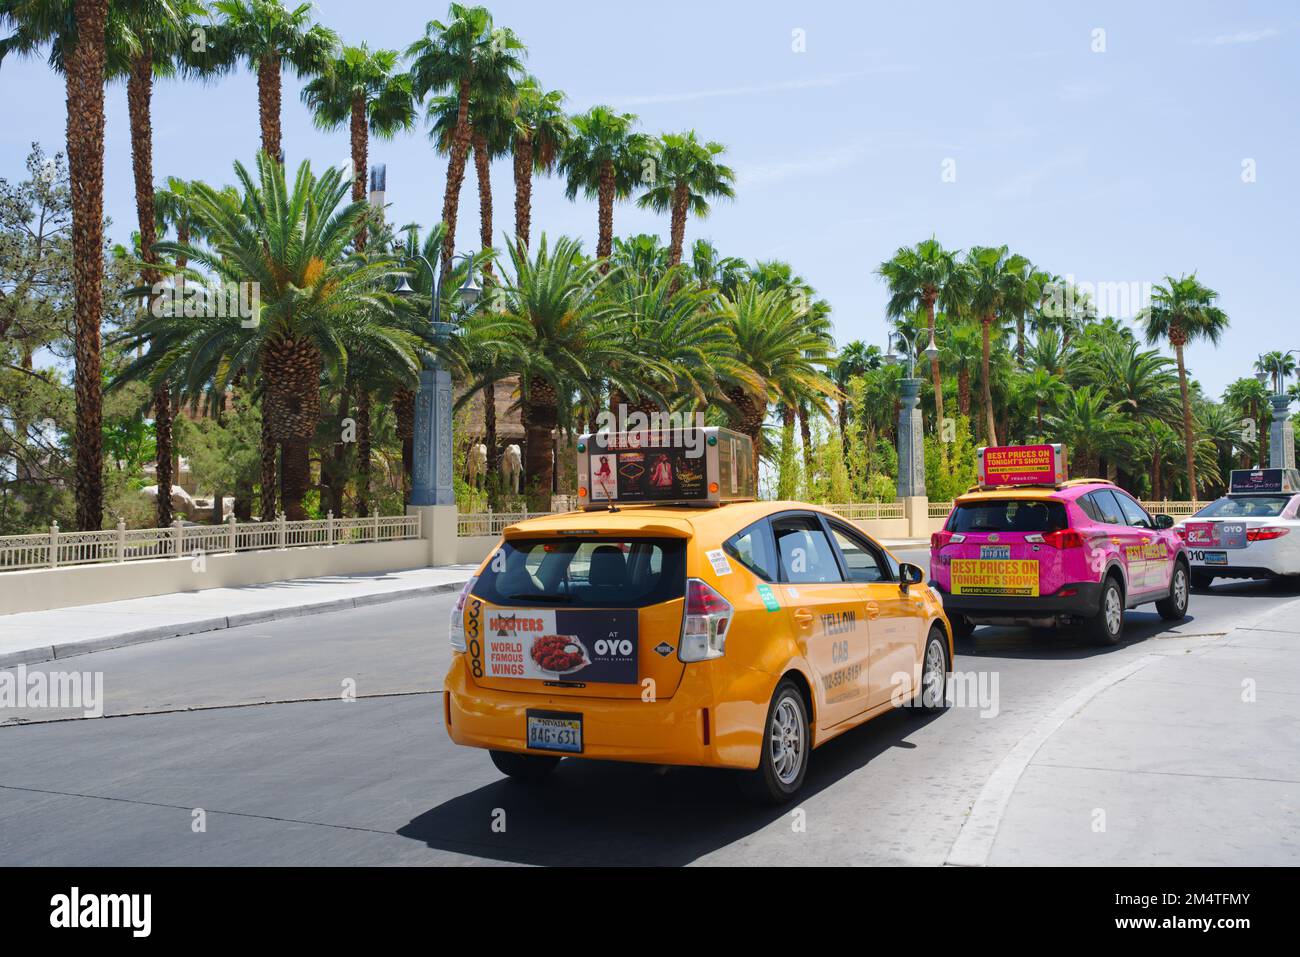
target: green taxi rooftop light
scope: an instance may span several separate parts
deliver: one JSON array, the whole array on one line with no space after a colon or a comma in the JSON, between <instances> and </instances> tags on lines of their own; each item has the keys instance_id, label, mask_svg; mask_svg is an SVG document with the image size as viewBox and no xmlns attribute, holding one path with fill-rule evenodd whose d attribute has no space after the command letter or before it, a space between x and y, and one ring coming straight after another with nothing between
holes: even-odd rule
<instances>
[{"instance_id":1,"label":"green taxi rooftop light","mask_svg":"<svg viewBox=\"0 0 1300 957\"><path fill-rule=\"evenodd\" d=\"M586 447L585 443L580 442L577 446L577 452L582 453L586 451Z\"/></svg>"},{"instance_id":2,"label":"green taxi rooftop light","mask_svg":"<svg viewBox=\"0 0 1300 957\"><path fill-rule=\"evenodd\" d=\"M710 435L707 440L709 446L717 446L717 437L714 435Z\"/></svg>"}]
</instances>

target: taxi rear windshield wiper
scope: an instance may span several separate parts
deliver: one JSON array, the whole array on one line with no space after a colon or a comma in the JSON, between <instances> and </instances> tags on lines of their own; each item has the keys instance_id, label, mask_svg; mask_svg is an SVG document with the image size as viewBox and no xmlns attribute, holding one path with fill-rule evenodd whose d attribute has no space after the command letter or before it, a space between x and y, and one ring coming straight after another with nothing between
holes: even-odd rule
<instances>
[{"instance_id":1,"label":"taxi rear windshield wiper","mask_svg":"<svg viewBox=\"0 0 1300 957\"><path fill-rule=\"evenodd\" d=\"M563 603L572 601L572 596L564 595L557 595L541 593L528 593L526 594L514 594L507 596L508 600L517 601L529 601L552 602Z\"/></svg>"}]
</instances>

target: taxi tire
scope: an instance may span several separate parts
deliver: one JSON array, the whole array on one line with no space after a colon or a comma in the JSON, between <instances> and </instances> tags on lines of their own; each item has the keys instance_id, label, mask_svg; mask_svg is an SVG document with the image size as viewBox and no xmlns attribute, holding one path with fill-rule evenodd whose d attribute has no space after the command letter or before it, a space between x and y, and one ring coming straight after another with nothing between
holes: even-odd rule
<instances>
[{"instance_id":1,"label":"taxi tire","mask_svg":"<svg viewBox=\"0 0 1300 957\"><path fill-rule=\"evenodd\" d=\"M1189 585L1192 590L1200 592L1209 591L1214 580L1214 576L1206 574L1202 572L1192 571L1189 577Z\"/></svg>"},{"instance_id":2,"label":"taxi tire","mask_svg":"<svg viewBox=\"0 0 1300 957\"><path fill-rule=\"evenodd\" d=\"M945 634L940 627L934 626L930 631L924 647L922 661L922 686L914 700L915 706L909 710L916 716L931 715L947 710L947 697L948 681L952 666ZM924 682L927 664L931 648L937 644L943 662L942 679L938 703L927 703Z\"/></svg>"},{"instance_id":3,"label":"taxi tire","mask_svg":"<svg viewBox=\"0 0 1300 957\"><path fill-rule=\"evenodd\" d=\"M1155 607L1162 619L1169 621L1178 621L1186 618L1189 603L1190 579L1190 572L1184 561L1180 560L1176 564L1173 577L1171 581L1171 591L1168 597L1156 602ZM1178 577L1182 574L1182 585L1181 602L1178 596Z\"/></svg>"},{"instance_id":4,"label":"taxi tire","mask_svg":"<svg viewBox=\"0 0 1300 957\"><path fill-rule=\"evenodd\" d=\"M811 749L811 730L808 710L801 690L793 680L786 678L781 681L774 692L763 727L759 765L755 771L741 772L739 783L744 796L755 803L774 805L783 804L792 799L802 786L807 771ZM778 778L771 751L770 741L775 715L786 702L794 708L800 718L802 735L801 762L797 775L787 784Z\"/></svg>"},{"instance_id":5,"label":"taxi tire","mask_svg":"<svg viewBox=\"0 0 1300 957\"><path fill-rule=\"evenodd\" d=\"M556 768L561 760L559 756L526 754L500 750L490 749L489 753L493 763L500 772L516 780L535 783L546 779Z\"/></svg>"},{"instance_id":6,"label":"taxi tire","mask_svg":"<svg viewBox=\"0 0 1300 957\"><path fill-rule=\"evenodd\" d=\"M1122 639L1124 623L1125 602L1122 588L1114 575L1108 575L1103 581L1097 613L1084 621L1082 632L1095 643L1104 646L1118 645ZM1118 627L1114 624L1115 615L1107 615L1107 607L1111 600L1112 591L1118 604Z\"/></svg>"}]
</instances>

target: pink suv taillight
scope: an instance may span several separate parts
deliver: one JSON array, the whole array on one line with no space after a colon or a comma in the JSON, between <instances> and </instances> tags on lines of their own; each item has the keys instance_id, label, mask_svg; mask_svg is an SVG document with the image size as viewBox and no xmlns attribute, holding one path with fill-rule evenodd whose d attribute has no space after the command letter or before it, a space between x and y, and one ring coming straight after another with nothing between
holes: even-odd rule
<instances>
[{"instance_id":1,"label":"pink suv taillight","mask_svg":"<svg viewBox=\"0 0 1300 957\"><path fill-rule=\"evenodd\" d=\"M1062 529L1048 533L1043 536L1044 543L1058 549L1081 548L1084 544L1082 535L1074 529Z\"/></svg>"},{"instance_id":2,"label":"pink suv taillight","mask_svg":"<svg viewBox=\"0 0 1300 957\"><path fill-rule=\"evenodd\" d=\"M679 657L684 663L721 658L725 653L726 634L733 612L733 606L714 589L703 581L692 578L687 580L682 639L679 650Z\"/></svg>"}]
</instances>

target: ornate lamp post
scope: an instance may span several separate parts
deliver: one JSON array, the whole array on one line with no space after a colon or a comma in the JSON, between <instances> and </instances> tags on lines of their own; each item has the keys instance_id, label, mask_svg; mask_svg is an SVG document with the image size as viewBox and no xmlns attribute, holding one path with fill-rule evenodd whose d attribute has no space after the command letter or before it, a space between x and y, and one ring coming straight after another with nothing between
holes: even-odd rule
<instances>
[{"instance_id":1,"label":"ornate lamp post","mask_svg":"<svg viewBox=\"0 0 1300 957\"><path fill-rule=\"evenodd\" d=\"M1269 468L1295 468L1294 429L1289 416L1290 397L1285 394L1285 382L1281 367L1275 363L1271 374L1265 366L1265 356L1260 356L1257 364L1260 368L1255 377L1265 386L1272 377L1276 392L1269 397L1272 408L1269 449ZM1300 350L1289 350L1281 356L1300 355Z\"/></svg>"},{"instance_id":2,"label":"ornate lamp post","mask_svg":"<svg viewBox=\"0 0 1300 957\"><path fill-rule=\"evenodd\" d=\"M456 323L442 321L440 313L442 282L440 275L425 256L415 256L430 272L433 291L430 315L430 326L438 352L432 362L426 362L421 374L415 404L414 459L410 505L415 506L454 506L452 421L453 391L450 372L441 358L441 351L458 331ZM459 300L471 308L478 300L482 290L474 283L472 267L458 291ZM414 292L404 277L395 293L404 297ZM467 253L454 258L453 263L461 259L473 259Z\"/></svg>"},{"instance_id":3,"label":"ornate lamp post","mask_svg":"<svg viewBox=\"0 0 1300 957\"><path fill-rule=\"evenodd\" d=\"M893 366L901 360L892 350L895 337L904 345L906 362L906 376L900 380L902 408L899 415L897 438L898 468L898 494L901 499L926 496L923 426L919 402L922 380L916 376L916 361L914 341L901 332L893 331L888 335L884 363ZM932 336L924 354L927 359L938 358L939 351Z\"/></svg>"}]
</instances>

